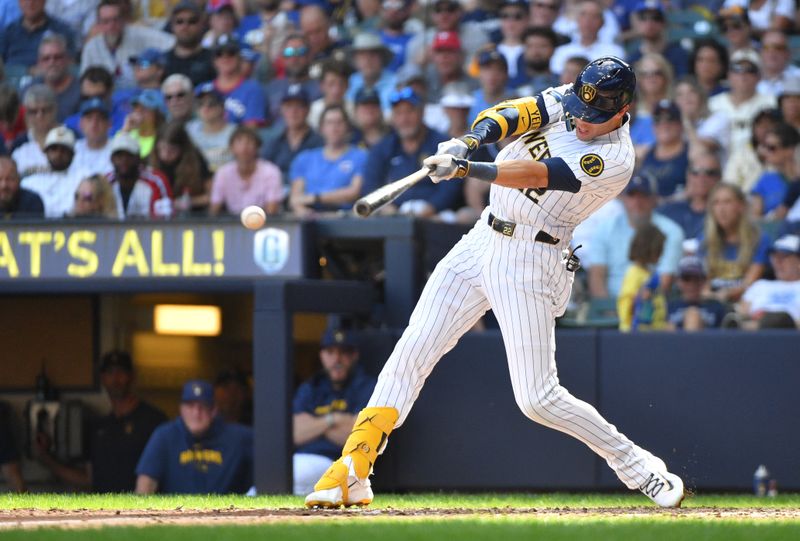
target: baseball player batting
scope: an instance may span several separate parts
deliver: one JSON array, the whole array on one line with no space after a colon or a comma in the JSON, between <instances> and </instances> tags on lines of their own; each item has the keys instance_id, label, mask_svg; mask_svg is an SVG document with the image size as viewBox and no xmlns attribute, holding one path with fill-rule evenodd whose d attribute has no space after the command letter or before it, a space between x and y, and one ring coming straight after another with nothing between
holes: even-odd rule
<instances>
[{"instance_id":1,"label":"baseball player batting","mask_svg":"<svg viewBox=\"0 0 800 541\"><path fill-rule=\"evenodd\" d=\"M403 424L426 379L441 358L491 307L502 331L516 404L529 419L577 438L603 458L627 487L639 490L661 507L679 507L685 495L682 479L668 471L664 462L623 435L590 405L574 397L559 383L555 362L554 319L565 311L578 261L568 248L573 230L583 220L622 191L633 173L634 150L629 133L629 109L635 88L635 75L628 64L612 56L590 62L572 84L548 89L535 96L503 102L480 113L468 134L440 144L437 153L422 163L432 168L431 179L435 182L467 176L491 183L490 203L472 230L441 260L428 281L406 328L380 375L367 407L360 412L340 457L321 478L305 501L308 507L333 507L369 504L373 498L369 477L378 455L383 452L391 431ZM499 153L494 163L468 162L469 154L479 146L512 136L520 136Z\"/></svg>"}]
</instances>

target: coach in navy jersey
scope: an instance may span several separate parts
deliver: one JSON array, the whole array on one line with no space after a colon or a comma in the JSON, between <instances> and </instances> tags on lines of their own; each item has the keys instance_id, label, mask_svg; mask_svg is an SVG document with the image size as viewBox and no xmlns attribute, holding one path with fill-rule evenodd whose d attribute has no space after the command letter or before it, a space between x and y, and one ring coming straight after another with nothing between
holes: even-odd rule
<instances>
[{"instance_id":1,"label":"coach in navy jersey","mask_svg":"<svg viewBox=\"0 0 800 541\"><path fill-rule=\"evenodd\" d=\"M317 479L333 462L339 455L341 447L352 429L356 413L365 407L375 385L375 378L368 375L358 364L359 351L350 334L342 330L328 329L321 340L320 355L322 370L301 385L295 395L293 407L293 438L296 447L294 457L294 494L303 495L310 491Z\"/></svg>"},{"instance_id":2,"label":"coach in navy jersey","mask_svg":"<svg viewBox=\"0 0 800 541\"><path fill-rule=\"evenodd\" d=\"M244 493L252 486L253 472L253 435L251 429L242 425L227 422L217 415L212 385L204 380L188 381L183 388L179 418L160 426L153 434L143 452L136 470L137 476L136 493L190 493L197 494L220 493Z\"/></svg>"}]
</instances>

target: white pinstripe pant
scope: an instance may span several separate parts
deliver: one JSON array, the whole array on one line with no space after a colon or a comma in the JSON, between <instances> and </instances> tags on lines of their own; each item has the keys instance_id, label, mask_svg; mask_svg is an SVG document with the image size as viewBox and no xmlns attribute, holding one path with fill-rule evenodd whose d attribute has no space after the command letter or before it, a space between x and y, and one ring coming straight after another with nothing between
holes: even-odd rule
<instances>
[{"instance_id":1,"label":"white pinstripe pant","mask_svg":"<svg viewBox=\"0 0 800 541\"><path fill-rule=\"evenodd\" d=\"M522 412L534 421L577 438L606 460L626 486L635 490L645 481L652 470L647 463L656 459L648 452L637 446L604 419L594 407L574 397L559 384L555 361L555 317L563 313L569 298L573 276L561 263L561 249L547 244L503 236L480 221L439 263L428 281L412 314L409 324L381 372L368 407L395 407L399 412L398 427L404 422L426 379L442 356L455 346L458 340L489 308L493 310L502 332L515 400Z\"/></svg>"}]
</instances>

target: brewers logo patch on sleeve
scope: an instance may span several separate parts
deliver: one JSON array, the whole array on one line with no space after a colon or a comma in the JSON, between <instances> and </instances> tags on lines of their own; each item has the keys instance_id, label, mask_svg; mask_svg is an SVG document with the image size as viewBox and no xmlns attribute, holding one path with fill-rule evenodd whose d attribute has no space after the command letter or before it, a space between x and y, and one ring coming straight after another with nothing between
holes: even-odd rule
<instances>
[{"instance_id":1,"label":"brewers logo patch on sleeve","mask_svg":"<svg viewBox=\"0 0 800 541\"><path fill-rule=\"evenodd\" d=\"M580 162L581 169L587 174L592 177L597 177L604 171L604 163L602 159L599 155L592 153L593 154L588 154L581 157Z\"/></svg>"}]
</instances>

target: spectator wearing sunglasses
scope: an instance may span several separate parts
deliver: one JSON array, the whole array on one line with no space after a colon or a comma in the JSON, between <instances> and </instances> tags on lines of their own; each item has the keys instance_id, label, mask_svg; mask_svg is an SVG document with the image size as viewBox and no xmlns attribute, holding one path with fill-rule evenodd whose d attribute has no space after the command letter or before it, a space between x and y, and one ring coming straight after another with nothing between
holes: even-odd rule
<instances>
[{"instance_id":1,"label":"spectator wearing sunglasses","mask_svg":"<svg viewBox=\"0 0 800 541\"><path fill-rule=\"evenodd\" d=\"M190 79L185 75L177 73L169 76L165 79L161 86L161 90L166 106L169 120L173 120L185 123L193 118L194 110L194 88Z\"/></svg>"},{"instance_id":2,"label":"spectator wearing sunglasses","mask_svg":"<svg viewBox=\"0 0 800 541\"><path fill-rule=\"evenodd\" d=\"M295 33L288 36L284 43L281 56L275 65L276 75L266 86L266 94L269 100L269 114L274 126L279 130L283 127L283 120L281 116L282 99L289 87L299 85L303 90L310 101L320 98L322 94L318 81L310 77L309 72L311 64L311 55L308 41L303 34Z\"/></svg>"},{"instance_id":3,"label":"spectator wearing sunglasses","mask_svg":"<svg viewBox=\"0 0 800 541\"><path fill-rule=\"evenodd\" d=\"M133 69L135 85L121 88L114 91L112 101L119 110L124 111L127 116L132 110L134 100L145 90L151 90L160 94L161 79L164 73L164 56L161 50L153 48L147 48L139 54L130 57L129 62Z\"/></svg>"},{"instance_id":4,"label":"spectator wearing sunglasses","mask_svg":"<svg viewBox=\"0 0 800 541\"><path fill-rule=\"evenodd\" d=\"M428 28L422 33L417 34L410 40L407 50L406 64L413 63L420 67L424 67L430 60L430 47L436 35L441 32L454 32L458 33L465 56L465 69L467 68L473 56L489 42L489 38L480 24L473 22L463 22L464 11L459 0L434 0L432 8L432 17L433 26Z\"/></svg>"},{"instance_id":5,"label":"spectator wearing sunglasses","mask_svg":"<svg viewBox=\"0 0 800 541\"><path fill-rule=\"evenodd\" d=\"M721 111L728 115L731 121L731 148L735 149L747 144L750 138L753 118L762 110L776 107L776 100L774 96L762 94L757 91L757 86L760 76L762 65L760 57L754 50L737 50L731 57L728 76L730 90L716 95L709 100L709 110L713 113Z\"/></svg>"},{"instance_id":6,"label":"spectator wearing sunglasses","mask_svg":"<svg viewBox=\"0 0 800 541\"><path fill-rule=\"evenodd\" d=\"M213 81L215 89L225 98L225 105L226 117L230 122L252 126L260 126L265 124L266 100L263 88L256 81L246 78L243 72L243 61L241 55L241 47L236 37L230 33L219 37L216 42L214 49L214 65L218 75Z\"/></svg>"},{"instance_id":7,"label":"spectator wearing sunglasses","mask_svg":"<svg viewBox=\"0 0 800 541\"><path fill-rule=\"evenodd\" d=\"M758 92L776 97L781 95L785 83L788 79L800 77L800 68L791 63L791 53L787 36L783 31L771 29L766 31L762 36L760 54L763 67L761 78L757 86Z\"/></svg>"},{"instance_id":8,"label":"spectator wearing sunglasses","mask_svg":"<svg viewBox=\"0 0 800 541\"><path fill-rule=\"evenodd\" d=\"M524 35L529 23L529 9L527 0L502 0L499 13L500 23L500 36L495 36L496 48L506 59L508 67L509 86L515 88L528 82L524 66Z\"/></svg>"},{"instance_id":9,"label":"spectator wearing sunglasses","mask_svg":"<svg viewBox=\"0 0 800 541\"><path fill-rule=\"evenodd\" d=\"M210 49L202 47L202 42L205 25L205 18L203 12L193 0L183 0L173 9L170 21L170 26L176 40L173 48L166 52L164 72L165 76L176 74L183 74L191 80L193 87L203 82L211 80L217 76L213 63L213 55Z\"/></svg>"},{"instance_id":10,"label":"spectator wearing sunglasses","mask_svg":"<svg viewBox=\"0 0 800 541\"><path fill-rule=\"evenodd\" d=\"M698 237L702 234L710 190L721 180L721 165L719 160L714 154L706 153L698 153L691 155L686 176L686 186L685 190L686 200L669 203L661 206L657 209L659 213L671 219L682 227L686 239L693 239Z\"/></svg>"},{"instance_id":11,"label":"spectator wearing sunglasses","mask_svg":"<svg viewBox=\"0 0 800 541\"><path fill-rule=\"evenodd\" d=\"M797 147L800 142L800 134L794 127L782 122L768 130L763 141L763 148L767 170L760 177L751 191L751 209L753 216L757 219L775 219L774 213L784 201L790 185L798 180L800 173L795 156Z\"/></svg>"},{"instance_id":12,"label":"spectator wearing sunglasses","mask_svg":"<svg viewBox=\"0 0 800 541\"><path fill-rule=\"evenodd\" d=\"M730 54L743 49L750 49L755 47L756 43L752 37L752 29L747 11L744 7L740 6L724 7L719 13L718 21L718 25L728 45L728 49Z\"/></svg>"},{"instance_id":13,"label":"spectator wearing sunglasses","mask_svg":"<svg viewBox=\"0 0 800 541\"><path fill-rule=\"evenodd\" d=\"M595 0L582 0L577 7L577 34L571 43L558 47L552 57L550 66L552 71L560 74L568 57L581 56L591 60L606 56L625 57L624 50L618 45L600 40L599 33L604 24L604 14L602 6Z\"/></svg>"},{"instance_id":14,"label":"spectator wearing sunglasses","mask_svg":"<svg viewBox=\"0 0 800 541\"><path fill-rule=\"evenodd\" d=\"M119 217L115 198L111 185L103 175L95 174L80 181L75 191L74 198L74 203L69 216L79 218L99 218L116 219Z\"/></svg>"},{"instance_id":15,"label":"spectator wearing sunglasses","mask_svg":"<svg viewBox=\"0 0 800 541\"><path fill-rule=\"evenodd\" d=\"M766 0L762 1L742 0L726 0L723 7L727 9L738 8L746 12L752 28L751 32L755 37L759 37L770 28L785 31L793 30L796 11L795 2L791 0Z\"/></svg>"},{"instance_id":16,"label":"spectator wearing sunglasses","mask_svg":"<svg viewBox=\"0 0 800 541\"><path fill-rule=\"evenodd\" d=\"M627 56L628 62L635 63L646 53L658 53L665 57L672 66L676 77L680 77L688 73L688 55L685 49L678 43L668 41L666 14L665 8L659 0L642 0L635 7L631 17L635 34L639 38Z\"/></svg>"},{"instance_id":17,"label":"spectator wearing sunglasses","mask_svg":"<svg viewBox=\"0 0 800 541\"><path fill-rule=\"evenodd\" d=\"M556 21L561 11L562 4L562 0L532 0L530 4L530 12L529 27L546 28L553 29L557 38L556 46L560 46L570 42L570 37L554 29Z\"/></svg>"}]
</instances>

